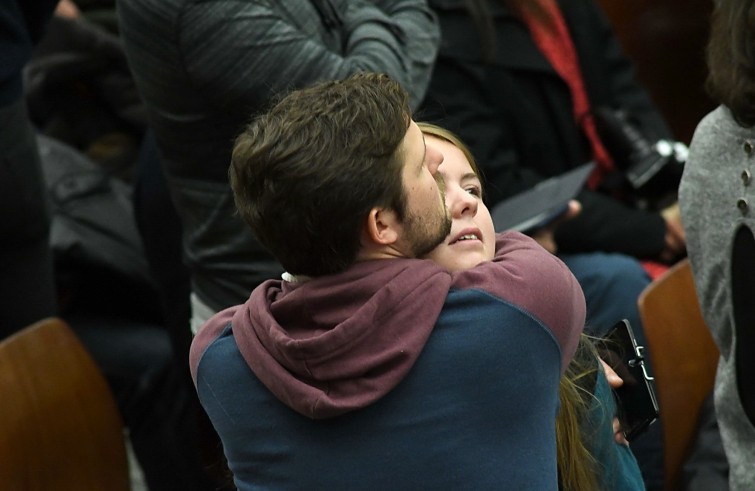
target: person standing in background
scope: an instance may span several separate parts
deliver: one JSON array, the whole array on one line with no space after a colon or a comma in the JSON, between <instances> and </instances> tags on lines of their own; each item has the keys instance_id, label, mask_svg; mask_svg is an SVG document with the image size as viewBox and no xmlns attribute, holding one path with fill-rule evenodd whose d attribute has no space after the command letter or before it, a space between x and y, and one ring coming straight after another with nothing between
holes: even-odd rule
<instances>
[{"instance_id":1,"label":"person standing in background","mask_svg":"<svg viewBox=\"0 0 755 491\"><path fill-rule=\"evenodd\" d=\"M755 344L755 311L752 300L755 289L755 224L752 207L755 202L755 190L752 177L755 172L755 0L721 0L716 3L707 53L709 72L707 83L709 92L721 105L699 123L693 137L679 192L682 217L688 240L689 259L702 312L721 354L716 377L714 393L716 414L729 467L729 484L732 491L755 490L755 359L752 355Z\"/></svg>"},{"instance_id":2,"label":"person standing in background","mask_svg":"<svg viewBox=\"0 0 755 491\"><path fill-rule=\"evenodd\" d=\"M40 40L57 4L57 0L8 0L0 11L0 76L0 238L0 339L38 320L55 314L57 310L52 255L49 244L50 215L46 188L44 184L34 128L29 118L23 96L22 69L31 56L34 45Z\"/></svg>"},{"instance_id":3,"label":"person standing in background","mask_svg":"<svg viewBox=\"0 0 755 491\"><path fill-rule=\"evenodd\" d=\"M233 139L252 115L263 110L282 93L324 80L339 79L359 71L386 72L408 90L414 108L422 99L429 80L439 40L438 23L424 0L295 0L283 2L260 2L176 0L122 0L117 3L122 38L137 87L144 98L172 197L183 227L184 259L191 271L193 330L215 312L243 301L254 286L270 278L280 277L283 270L237 217L227 177Z\"/></svg>"}]
</instances>

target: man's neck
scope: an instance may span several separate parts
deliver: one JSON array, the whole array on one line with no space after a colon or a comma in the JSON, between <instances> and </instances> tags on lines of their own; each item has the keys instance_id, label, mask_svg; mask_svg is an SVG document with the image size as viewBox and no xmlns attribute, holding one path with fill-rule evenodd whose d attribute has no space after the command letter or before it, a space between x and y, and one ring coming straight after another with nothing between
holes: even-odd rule
<instances>
[{"instance_id":1,"label":"man's neck","mask_svg":"<svg viewBox=\"0 0 755 491\"><path fill-rule=\"evenodd\" d=\"M394 245L388 246L379 246L367 247L363 246L358 253L356 259L357 262L381 259L391 259L408 258L408 255Z\"/></svg>"}]
</instances>

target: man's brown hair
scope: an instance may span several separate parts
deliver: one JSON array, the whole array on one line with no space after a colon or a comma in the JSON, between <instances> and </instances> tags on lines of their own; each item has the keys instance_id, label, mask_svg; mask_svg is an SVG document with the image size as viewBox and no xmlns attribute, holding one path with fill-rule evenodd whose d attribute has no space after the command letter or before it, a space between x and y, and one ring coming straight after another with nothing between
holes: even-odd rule
<instances>
[{"instance_id":1,"label":"man's brown hair","mask_svg":"<svg viewBox=\"0 0 755 491\"><path fill-rule=\"evenodd\" d=\"M402 184L403 152L398 151L411 120L408 96L398 83L383 74L360 73L343 80L326 82L291 93L283 98L266 113L253 120L236 140L229 175L238 210L260 241L291 274L315 276L336 273L353 264L359 250L361 230L372 207L390 207L403 219L406 200Z\"/></svg>"}]
</instances>

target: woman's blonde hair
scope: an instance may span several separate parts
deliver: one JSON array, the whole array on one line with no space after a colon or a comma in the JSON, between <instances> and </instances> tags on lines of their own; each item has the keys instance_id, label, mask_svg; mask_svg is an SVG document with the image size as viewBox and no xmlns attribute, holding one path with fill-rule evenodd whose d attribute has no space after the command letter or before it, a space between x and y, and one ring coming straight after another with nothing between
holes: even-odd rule
<instances>
[{"instance_id":1,"label":"woman's blonde hair","mask_svg":"<svg viewBox=\"0 0 755 491\"><path fill-rule=\"evenodd\" d=\"M434 124L426 122L418 122L417 124L423 134L430 135L449 142L456 147L462 152L469 163L475 175L482 181L483 177L471 151L468 146L461 141L459 137L452 132L444 128Z\"/></svg>"},{"instance_id":2,"label":"woman's blonde hair","mask_svg":"<svg viewBox=\"0 0 755 491\"><path fill-rule=\"evenodd\" d=\"M598 491L597 465L586 444L587 428L583 427L588 417L588 413L594 397L590 391L584 388L591 386L587 379L595 380L593 376L598 370L597 354L588 336L581 334L577 351L560 380L559 387L560 408L556 418L557 460L560 485L559 489L566 491ZM463 153L475 174L482 180L482 176L470 149L453 132L431 123L419 122L418 126L424 134L433 136L451 143Z\"/></svg>"}]
</instances>

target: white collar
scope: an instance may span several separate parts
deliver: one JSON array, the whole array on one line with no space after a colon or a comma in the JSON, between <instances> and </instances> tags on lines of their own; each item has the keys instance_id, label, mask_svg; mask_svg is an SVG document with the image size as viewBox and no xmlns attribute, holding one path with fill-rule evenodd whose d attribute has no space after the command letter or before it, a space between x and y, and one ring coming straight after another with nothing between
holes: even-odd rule
<instances>
[{"instance_id":1,"label":"white collar","mask_svg":"<svg viewBox=\"0 0 755 491\"><path fill-rule=\"evenodd\" d=\"M308 281L312 279L311 277L304 275L293 275L287 272L283 272L281 276L283 280L292 283L303 283Z\"/></svg>"}]
</instances>

